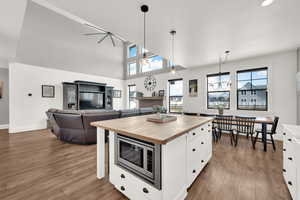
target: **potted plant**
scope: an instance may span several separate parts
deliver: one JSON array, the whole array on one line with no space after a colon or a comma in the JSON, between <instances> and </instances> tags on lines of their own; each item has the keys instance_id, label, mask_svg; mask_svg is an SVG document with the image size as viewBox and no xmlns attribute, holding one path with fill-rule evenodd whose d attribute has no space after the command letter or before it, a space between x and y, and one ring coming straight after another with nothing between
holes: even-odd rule
<instances>
[{"instance_id":1,"label":"potted plant","mask_svg":"<svg viewBox=\"0 0 300 200\"><path fill-rule=\"evenodd\" d=\"M224 113L224 105L222 104L218 104L217 109L218 109L218 113L219 115L223 115Z\"/></svg>"},{"instance_id":2,"label":"potted plant","mask_svg":"<svg viewBox=\"0 0 300 200\"><path fill-rule=\"evenodd\" d=\"M154 107L153 105L153 110L157 115L158 118L161 118L161 113L165 113L166 111L166 110L163 106L155 105Z\"/></svg>"}]
</instances>

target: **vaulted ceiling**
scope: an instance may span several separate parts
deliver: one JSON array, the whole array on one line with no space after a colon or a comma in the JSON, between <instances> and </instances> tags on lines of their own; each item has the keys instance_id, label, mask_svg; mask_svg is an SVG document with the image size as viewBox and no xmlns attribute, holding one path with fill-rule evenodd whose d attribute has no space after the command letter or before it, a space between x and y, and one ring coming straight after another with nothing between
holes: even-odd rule
<instances>
[{"instance_id":1,"label":"vaulted ceiling","mask_svg":"<svg viewBox=\"0 0 300 200\"><path fill-rule=\"evenodd\" d=\"M170 38L169 31L175 28L177 32L175 46L175 58L178 64L188 67L194 67L217 62L219 55L228 49L232 52L230 59L237 59L276 52L295 48L300 46L300 11L300 0L276 0L271 6L265 7L260 7L262 0L191 0L187 1L177 0L132 0L128 1L112 0L108 1L90 0L47 0L52 4L76 15L86 20L99 26L121 35L125 38L132 42L142 44L143 19L139 7L143 4L147 4L151 7L147 18L148 26L147 49L165 57L169 57L170 53Z\"/></svg>"},{"instance_id":2,"label":"vaulted ceiling","mask_svg":"<svg viewBox=\"0 0 300 200\"><path fill-rule=\"evenodd\" d=\"M101 36L91 36L87 37L82 34L86 33L95 32L95 31L79 23L54 12L33 2L29 1L27 7L20 39L17 50L16 60L22 63L70 71L123 79L123 44L119 42L113 48L111 41L107 40L98 45L97 42Z\"/></svg>"},{"instance_id":3,"label":"vaulted ceiling","mask_svg":"<svg viewBox=\"0 0 300 200\"><path fill-rule=\"evenodd\" d=\"M8 68L8 63L14 61L16 55L16 51L18 42L20 35L21 30L27 2L27 0L1 0L0 5L0 61L0 67Z\"/></svg>"},{"instance_id":4,"label":"vaulted ceiling","mask_svg":"<svg viewBox=\"0 0 300 200\"><path fill-rule=\"evenodd\" d=\"M143 44L143 16L140 10L142 4L150 5L150 10L147 16L147 49L167 58L170 56L170 48L171 38L169 33L170 29L177 29L175 40L175 62L185 67L194 67L218 62L218 57L226 50L231 50L231 60L272 53L296 48L300 46L300 14L299 10L300 0L275 0L272 5L264 8L260 6L262 0L192 0L188 1L176 0L134 0L126 1L112 0L108 1L90 0L34 0L48 3L107 30L117 33L133 43ZM112 48L110 42L106 41L100 45L96 45L97 38L82 37L82 33L90 32L91 30L74 21L29 1L25 17L24 16L27 0L2 0L0 8L0 67L15 59L17 51L17 61L49 67L119 78L123 76L122 59L122 45L118 44L116 48Z\"/></svg>"}]
</instances>

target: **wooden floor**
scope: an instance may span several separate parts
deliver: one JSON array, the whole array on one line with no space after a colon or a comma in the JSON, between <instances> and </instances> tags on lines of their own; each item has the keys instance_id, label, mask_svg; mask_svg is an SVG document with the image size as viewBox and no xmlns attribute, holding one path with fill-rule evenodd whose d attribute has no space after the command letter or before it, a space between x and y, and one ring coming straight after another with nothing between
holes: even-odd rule
<instances>
[{"instance_id":1,"label":"wooden floor","mask_svg":"<svg viewBox=\"0 0 300 200\"><path fill-rule=\"evenodd\" d=\"M0 130L0 200L43 200L47 199L64 200L74 200L78 199L91 200L117 200L126 198L121 194L109 183L107 178L100 180L96 180L96 145L86 146L67 144L60 142L50 133L47 130L9 135L6 130ZM277 143L278 151L274 153L270 150L266 153L262 151L261 144L258 142L259 149L252 151L249 140L241 139L238 148L230 147L229 138L225 136L220 143L214 145L214 151L212 160L196 180L189 190L187 200L287 200L291 199L283 180L282 173L282 157L281 153L282 143Z\"/></svg>"}]
</instances>

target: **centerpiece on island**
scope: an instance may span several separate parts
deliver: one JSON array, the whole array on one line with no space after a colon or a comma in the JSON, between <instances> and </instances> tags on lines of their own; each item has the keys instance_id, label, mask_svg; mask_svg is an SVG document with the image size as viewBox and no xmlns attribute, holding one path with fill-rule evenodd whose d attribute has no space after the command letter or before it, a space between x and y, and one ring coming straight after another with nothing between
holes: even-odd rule
<instances>
[{"instance_id":1,"label":"centerpiece on island","mask_svg":"<svg viewBox=\"0 0 300 200\"><path fill-rule=\"evenodd\" d=\"M166 113L166 109L164 107L160 106L153 106L153 111L157 114L147 118L147 121L159 123L164 123L174 121L178 120L177 119L177 117L175 116L164 114L161 113Z\"/></svg>"}]
</instances>

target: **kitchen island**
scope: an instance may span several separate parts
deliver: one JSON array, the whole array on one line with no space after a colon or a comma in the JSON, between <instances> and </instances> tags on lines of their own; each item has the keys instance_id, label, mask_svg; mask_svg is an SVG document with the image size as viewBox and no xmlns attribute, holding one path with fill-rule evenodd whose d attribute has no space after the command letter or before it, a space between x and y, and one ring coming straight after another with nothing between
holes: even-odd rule
<instances>
[{"instance_id":1,"label":"kitchen island","mask_svg":"<svg viewBox=\"0 0 300 200\"><path fill-rule=\"evenodd\" d=\"M94 122L91 124L97 127L97 177L100 179L105 176L105 130L109 130L109 180L116 188L130 199L144 200L180 200L185 198L187 194L187 190L210 160L212 155L212 118L193 116L178 115L176 121L161 124L147 121L147 119L150 115L141 116Z\"/></svg>"}]
</instances>

